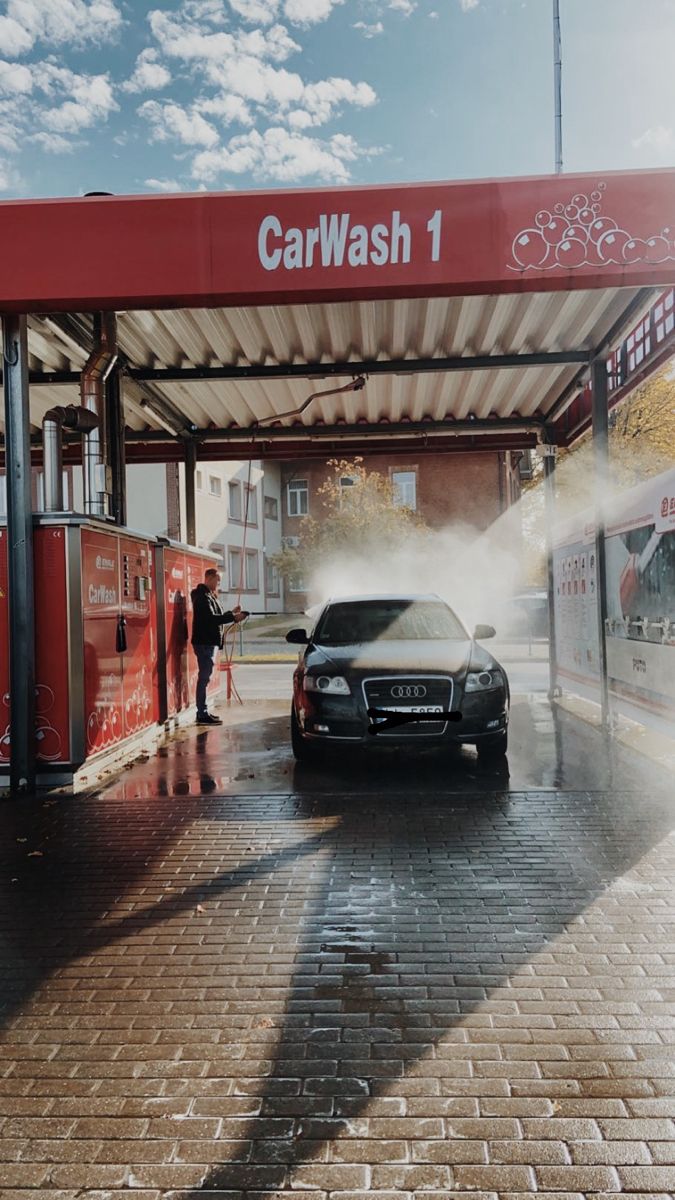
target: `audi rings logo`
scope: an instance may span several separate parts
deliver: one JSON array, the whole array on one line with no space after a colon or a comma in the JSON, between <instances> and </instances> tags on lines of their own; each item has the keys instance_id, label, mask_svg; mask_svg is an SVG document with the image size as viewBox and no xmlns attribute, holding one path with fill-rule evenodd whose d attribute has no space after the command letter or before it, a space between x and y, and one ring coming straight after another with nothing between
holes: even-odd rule
<instances>
[{"instance_id":1,"label":"audi rings logo","mask_svg":"<svg viewBox=\"0 0 675 1200\"><path fill-rule=\"evenodd\" d=\"M424 685L397 685L391 689L391 696L396 699L420 699L426 696L427 690Z\"/></svg>"}]
</instances>

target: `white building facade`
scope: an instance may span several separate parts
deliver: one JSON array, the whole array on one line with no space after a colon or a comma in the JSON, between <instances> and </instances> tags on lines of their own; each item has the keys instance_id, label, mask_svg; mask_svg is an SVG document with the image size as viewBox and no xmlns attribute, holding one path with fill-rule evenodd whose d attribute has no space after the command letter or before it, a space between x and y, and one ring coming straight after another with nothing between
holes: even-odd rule
<instances>
[{"instance_id":1,"label":"white building facade","mask_svg":"<svg viewBox=\"0 0 675 1200\"><path fill-rule=\"evenodd\" d=\"M281 476L279 466L272 462L199 462L196 473L196 510L197 544L218 555L222 577L221 590L225 603L230 606L240 601L244 608L257 613L283 612L282 584L272 558L281 551ZM185 530L185 503L184 472L180 467L180 527Z\"/></svg>"}]
</instances>

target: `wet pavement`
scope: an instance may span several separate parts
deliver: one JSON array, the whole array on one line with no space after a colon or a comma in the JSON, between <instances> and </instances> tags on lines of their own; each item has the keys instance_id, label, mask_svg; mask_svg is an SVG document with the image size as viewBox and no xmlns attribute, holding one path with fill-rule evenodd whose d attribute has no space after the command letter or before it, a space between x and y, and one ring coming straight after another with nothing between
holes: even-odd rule
<instances>
[{"instance_id":1,"label":"wet pavement","mask_svg":"<svg viewBox=\"0 0 675 1200\"><path fill-rule=\"evenodd\" d=\"M270 1199L302 1190L318 1200L435 1200L467 1194L486 1200L537 1195L577 1200L614 1194L668 1197L675 1189L675 808L672 782L643 759L609 749L594 730L551 712L542 693L515 698L509 773L482 770L470 749L453 756L368 756L297 770L289 757L286 702L248 704L222 730L188 731L88 799L57 798L0 807L0 1189L4 1200L47 1194L54 1200L123 1200Z\"/></svg>"},{"instance_id":2,"label":"wet pavement","mask_svg":"<svg viewBox=\"0 0 675 1200\"><path fill-rule=\"evenodd\" d=\"M387 797L393 794L434 796L441 793L487 792L504 788L510 790L561 788L593 791L627 787L641 789L653 770L647 759L636 758L606 742L579 720L550 706L543 691L512 697L509 758L501 762L480 764L472 746L446 751L419 749L402 751L378 745L367 752L345 748L326 752L320 762L296 764L290 748L289 700L260 701L247 698L243 707L221 708L226 724L221 728L184 731L160 751L159 757L135 764L111 784L102 784L102 795L111 798L149 798L153 796L278 793L292 792L298 795L347 793Z\"/></svg>"}]
</instances>

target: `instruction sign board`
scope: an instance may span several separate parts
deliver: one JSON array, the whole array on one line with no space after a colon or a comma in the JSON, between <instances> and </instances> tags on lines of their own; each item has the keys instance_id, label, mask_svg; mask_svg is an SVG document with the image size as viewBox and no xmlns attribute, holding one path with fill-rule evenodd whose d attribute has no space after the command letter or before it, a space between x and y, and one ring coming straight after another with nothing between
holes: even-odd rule
<instances>
[{"instance_id":1,"label":"instruction sign board","mask_svg":"<svg viewBox=\"0 0 675 1200\"><path fill-rule=\"evenodd\" d=\"M675 468L615 498L606 515L607 619L607 665L611 691L675 721ZM555 619L559 674L579 683L597 684L599 680L599 639L596 594L595 526L592 514L584 513L558 526L554 541Z\"/></svg>"}]
</instances>

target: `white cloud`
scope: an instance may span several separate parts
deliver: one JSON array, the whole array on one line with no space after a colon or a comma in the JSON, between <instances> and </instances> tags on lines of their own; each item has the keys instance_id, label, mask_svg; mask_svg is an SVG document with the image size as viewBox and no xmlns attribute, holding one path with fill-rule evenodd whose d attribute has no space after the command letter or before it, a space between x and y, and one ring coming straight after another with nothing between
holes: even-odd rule
<instances>
[{"instance_id":1,"label":"white cloud","mask_svg":"<svg viewBox=\"0 0 675 1200\"><path fill-rule=\"evenodd\" d=\"M276 19L279 8L279 0L230 0L230 5L234 12L244 20L251 23L258 23L264 25L269 24Z\"/></svg>"},{"instance_id":2,"label":"white cloud","mask_svg":"<svg viewBox=\"0 0 675 1200\"><path fill-rule=\"evenodd\" d=\"M3 108L0 118L0 152L12 154L17 153L19 149L19 145L17 141L17 135L20 131L20 114L15 116L11 110Z\"/></svg>"},{"instance_id":3,"label":"white cloud","mask_svg":"<svg viewBox=\"0 0 675 1200\"><path fill-rule=\"evenodd\" d=\"M15 57L32 49L34 40L26 28L13 18L6 16L0 16L0 51L11 57Z\"/></svg>"},{"instance_id":4,"label":"white cloud","mask_svg":"<svg viewBox=\"0 0 675 1200\"><path fill-rule=\"evenodd\" d=\"M108 75L79 75L66 68L57 67L52 61L33 65L33 78L35 87L43 92L51 103L35 115L48 130L63 134L74 134L91 127L100 121L106 120L110 113L118 109ZM61 103L54 103L64 95L69 97Z\"/></svg>"},{"instance_id":5,"label":"white cloud","mask_svg":"<svg viewBox=\"0 0 675 1200\"><path fill-rule=\"evenodd\" d=\"M175 180L171 179L163 179L149 178L144 180L144 185L152 190L167 193L174 193L182 191L181 185Z\"/></svg>"},{"instance_id":6,"label":"white cloud","mask_svg":"<svg viewBox=\"0 0 675 1200\"><path fill-rule=\"evenodd\" d=\"M194 81L192 102L148 100L137 111L149 123L152 142L176 141L188 151L176 149L176 157L190 158L192 175L199 186L222 185L223 176L251 174L257 179L274 179L284 184L313 177L332 183L348 181L351 163L365 152L349 134L339 133L321 139L309 132L336 119L345 108L370 108L378 99L369 83L337 77L309 81L285 65L301 48L286 26L278 23L280 15L298 25L309 25L325 19L340 0L226 0L194 0L188 0L175 10L155 9L147 15L156 53L142 55L143 63L158 66L161 61L176 62ZM234 124L245 129L222 141L223 131ZM412 11L412 0L391 0L402 11ZM361 22L370 37L382 32L381 21L370 27ZM250 21L258 26L245 28Z\"/></svg>"},{"instance_id":7,"label":"white cloud","mask_svg":"<svg viewBox=\"0 0 675 1200\"><path fill-rule=\"evenodd\" d=\"M646 129L640 136L632 141L633 148L637 150L644 150L657 157L659 161L671 163L675 155L675 133L673 129L661 124Z\"/></svg>"},{"instance_id":8,"label":"white cloud","mask_svg":"<svg viewBox=\"0 0 675 1200\"><path fill-rule=\"evenodd\" d=\"M196 111L221 116L226 124L237 119L249 125L256 114L288 121L297 129L320 125L333 118L340 105L367 107L376 102L376 95L370 85L337 78L306 84L300 75L279 65L300 49L283 26L275 25L266 30L226 32L209 30L182 16L154 10L149 17L152 30L164 54L188 64L203 81L217 89L218 96L205 100L199 99L194 106Z\"/></svg>"},{"instance_id":9,"label":"white cloud","mask_svg":"<svg viewBox=\"0 0 675 1200\"><path fill-rule=\"evenodd\" d=\"M235 137L225 146L197 154L193 166L193 177L203 182L212 182L222 174L238 174L250 173L260 180L272 179L285 183L293 183L309 178L317 178L324 183L347 183L351 175L346 164L364 153L349 135L338 134L326 141L289 131L282 127L272 127L261 133L256 130Z\"/></svg>"},{"instance_id":10,"label":"white cloud","mask_svg":"<svg viewBox=\"0 0 675 1200\"><path fill-rule=\"evenodd\" d=\"M292 23L307 26L319 23L327 19L330 15L334 7L344 2L344 0L285 0L284 11L286 18Z\"/></svg>"},{"instance_id":11,"label":"white cloud","mask_svg":"<svg viewBox=\"0 0 675 1200\"><path fill-rule=\"evenodd\" d=\"M354 84L345 79L333 78L314 84L305 85L302 96L302 106L288 113L288 123L296 129L325 124L333 117L335 110L342 102L361 108L369 107L375 104L377 97L371 86L365 83Z\"/></svg>"},{"instance_id":12,"label":"white cloud","mask_svg":"<svg viewBox=\"0 0 675 1200\"><path fill-rule=\"evenodd\" d=\"M197 101L195 107L200 113L219 118L226 125L237 123L247 126L254 124L254 120L249 108L241 97L230 94L224 94L210 99Z\"/></svg>"},{"instance_id":13,"label":"white cloud","mask_svg":"<svg viewBox=\"0 0 675 1200\"><path fill-rule=\"evenodd\" d=\"M468 12L478 7L479 3L479 0L460 0L460 6L463 12Z\"/></svg>"},{"instance_id":14,"label":"white cloud","mask_svg":"<svg viewBox=\"0 0 675 1200\"><path fill-rule=\"evenodd\" d=\"M57 154L72 153L78 144L58 133L44 132L40 132L29 136L28 140L38 145L47 153Z\"/></svg>"},{"instance_id":15,"label":"white cloud","mask_svg":"<svg viewBox=\"0 0 675 1200\"><path fill-rule=\"evenodd\" d=\"M18 94L26 94L32 91L33 83L32 74L28 67L0 60L0 93L12 96Z\"/></svg>"},{"instance_id":16,"label":"white cloud","mask_svg":"<svg viewBox=\"0 0 675 1200\"><path fill-rule=\"evenodd\" d=\"M21 178L10 163L5 160L0 159L0 192L14 191L16 192L24 188Z\"/></svg>"},{"instance_id":17,"label":"white cloud","mask_svg":"<svg viewBox=\"0 0 675 1200\"><path fill-rule=\"evenodd\" d=\"M403 16L408 17L412 15L418 5L413 0L389 0L389 8L395 11L399 11Z\"/></svg>"},{"instance_id":18,"label":"white cloud","mask_svg":"<svg viewBox=\"0 0 675 1200\"><path fill-rule=\"evenodd\" d=\"M134 72L130 79L122 86L122 90L133 93L151 90L159 90L167 86L171 81L171 75L167 68L157 61L158 56L156 51L152 49L146 49L138 56Z\"/></svg>"},{"instance_id":19,"label":"white cloud","mask_svg":"<svg viewBox=\"0 0 675 1200\"><path fill-rule=\"evenodd\" d=\"M219 142L218 134L212 125L193 109L189 111L175 103L168 102L146 101L139 109L139 114L151 123L151 141L162 142L174 138L189 146L213 147Z\"/></svg>"},{"instance_id":20,"label":"white cloud","mask_svg":"<svg viewBox=\"0 0 675 1200\"><path fill-rule=\"evenodd\" d=\"M368 24L362 21L358 21L353 26L354 29L362 33L365 38L369 39L381 35L384 31L384 26L381 21L379 21L373 24Z\"/></svg>"},{"instance_id":21,"label":"white cloud","mask_svg":"<svg viewBox=\"0 0 675 1200\"><path fill-rule=\"evenodd\" d=\"M8 0L7 15L0 18L0 51L13 57L31 50L37 42L44 42L51 46L72 45L80 48L90 43L99 44L109 41L117 35L122 25L122 14L113 0L46 0Z\"/></svg>"},{"instance_id":22,"label":"white cloud","mask_svg":"<svg viewBox=\"0 0 675 1200\"><path fill-rule=\"evenodd\" d=\"M223 25L227 24L229 14L226 12L224 0L183 0L182 11L190 20L205 21L214 25Z\"/></svg>"},{"instance_id":23,"label":"white cloud","mask_svg":"<svg viewBox=\"0 0 675 1200\"><path fill-rule=\"evenodd\" d=\"M439 15L438 11L433 11L429 12L429 18L433 20L437 20L439 19Z\"/></svg>"},{"instance_id":24,"label":"white cloud","mask_svg":"<svg viewBox=\"0 0 675 1200\"><path fill-rule=\"evenodd\" d=\"M192 21L154 9L148 16L152 31L166 57L175 57L187 62L202 63L206 66L213 65L226 65L229 58L249 57L284 62L291 54L300 50L299 45L293 41L284 26L276 25L265 31L257 30L246 32L240 30L233 34L228 32L207 30Z\"/></svg>"}]
</instances>

